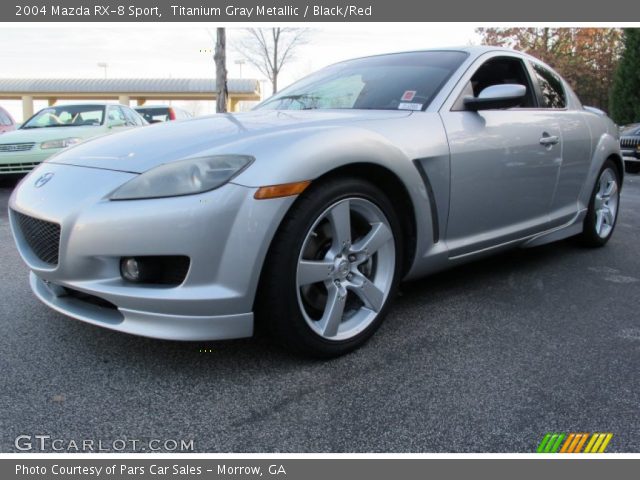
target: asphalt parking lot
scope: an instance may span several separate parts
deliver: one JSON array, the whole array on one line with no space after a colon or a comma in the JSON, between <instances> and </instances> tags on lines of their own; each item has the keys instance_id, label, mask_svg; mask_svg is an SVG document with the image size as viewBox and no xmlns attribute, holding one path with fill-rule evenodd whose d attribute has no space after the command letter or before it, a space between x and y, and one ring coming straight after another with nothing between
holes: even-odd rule
<instances>
[{"instance_id":1,"label":"asphalt parking lot","mask_svg":"<svg viewBox=\"0 0 640 480\"><path fill-rule=\"evenodd\" d=\"M328 363L291 357L262 338L209 344L167 342L134 337L87 325L53 312L37 301L28 288L27 270L16 253L7 223L6 206L13 182L2 180L0 196L0 452L13 452L16 436L43 434L66 440L101 439L107 444L116 439L194 439L195 451L222 452L533 452L546 432L613 432L609 452L640 452L640 176L628 175L622 193L622 208L615 234L605 249L588 250L567 241L530 250L517 250L405 285L384 326L362 350Z\"/></svg>"}]
</instances>

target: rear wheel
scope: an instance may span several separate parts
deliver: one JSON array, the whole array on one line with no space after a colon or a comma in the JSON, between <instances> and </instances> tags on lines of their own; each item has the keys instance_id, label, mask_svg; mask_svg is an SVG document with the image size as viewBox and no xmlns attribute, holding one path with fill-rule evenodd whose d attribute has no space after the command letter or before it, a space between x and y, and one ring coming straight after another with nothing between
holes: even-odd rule
<instances>
[{"instance_id":1,"label":"rear wheel","mask_svg":"<svg viewBox=\"0 0 640 480\"><path fill-rule=\"evenodd\" d=\"M298 199L283 222L273 241L266 263L260 291L260 316L267 321L272 335L286 347L296 352L319 357L331 357L341 355L356 348L365 342L379 326L397 289L402 255L401 229L394 209L385 194L372 184L356 178L332 180L313 186Z\"/></svg>"},{"instance_id":2,"label":"rear wheel","mask_svg":"<svg viewBox=\"0 0 640 480\"><path fill-rule=\"evenodd\" d=\"M620 180L620 175L616 166L612 160L607 160L600 171L597 181L592 194L584 224L584 228L579 240L586 245L592 247L600 247L605 245L610 238L614 230L617 219L619 208Z\"/></svg>"}]
</instances>

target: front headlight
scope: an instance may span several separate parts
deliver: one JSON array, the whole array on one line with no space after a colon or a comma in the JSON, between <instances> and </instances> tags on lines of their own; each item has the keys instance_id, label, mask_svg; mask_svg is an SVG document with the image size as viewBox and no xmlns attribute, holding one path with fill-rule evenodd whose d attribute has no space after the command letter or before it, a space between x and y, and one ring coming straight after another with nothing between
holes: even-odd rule
<instances>
[{"instance_id":1,"label":"front headlight","mask_svg":"<svg viewBox=\"0 0 640 480\"><path fill-rule=\"evenodd\" d=\"M200 193L215 189L225 184L247 167L253 161L253 157L240 155L219 155L215 156L188 159L158 166L138 176L121 186L110 195L110 200L124 200L180 196Z\"/></svg>"},{"instance_id":2,"label":"front headlight","mask_svg":"<svg viewBox=\"0 0 640 480\"><path fill-rule=\"evenodd\" d=\"M40 146L41 149L53 149L66 148L70 146L75 145L81 142L82 140L81 138L74 137L70 138L60 139L42 142Z\"/></svg>"}]
</instances>

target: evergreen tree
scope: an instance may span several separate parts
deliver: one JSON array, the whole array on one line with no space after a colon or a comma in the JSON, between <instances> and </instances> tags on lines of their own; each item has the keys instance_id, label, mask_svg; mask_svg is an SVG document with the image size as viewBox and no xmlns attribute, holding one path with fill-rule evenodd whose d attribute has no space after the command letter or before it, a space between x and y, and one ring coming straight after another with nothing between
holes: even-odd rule
<instances>
[{"instance_id":1,"label":"evergreen tree","mask_svg":"<svg viewBox=\"0 0 640 480\"><path fill-rule=\"evenodd\" d=\"M616 72L614 80L610 103L610 112L614 121L621 125L640 122L640 29L636 28L624 29L624 51Z\"/></svg>"}]
</instances>

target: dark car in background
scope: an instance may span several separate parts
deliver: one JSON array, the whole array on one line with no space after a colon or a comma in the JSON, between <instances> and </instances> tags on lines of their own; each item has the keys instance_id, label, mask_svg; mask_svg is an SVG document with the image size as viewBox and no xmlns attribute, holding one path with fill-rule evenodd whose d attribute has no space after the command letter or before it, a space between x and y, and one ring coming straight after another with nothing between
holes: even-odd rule
<instances>
[{"instance_id":1,"label":"dark car in background","mask_svg":"<svg viewBox=\"0 0 640 480\"><path fill-rule=\"evenodd\" d=\"M152 106L143 106L135 107L135 110L150 123L155 123L178 120L182 120L192 118L194 115L183 109L171 106L157 105Z\"/></svg>"},{"instance_id":2,"label":"dark car in background","mask_svg":"<svg viewBox=\"0 0 640 480\"><path fill-rule=\"evenodd\" d=\"M625 164L625 168L628 173L640 173L640 123L623 127L620 134L620 142L621 150Z\"/></svg>"},{"instance_id":3,"label":"dark car in background","mask_svg":"<svg viewBox=\"0 0 640 480\"><path fill-rule=\"evenodd\" d=\"M16 130L16 123L8 112L0 106L0 134L10 131Z\"/></svg>"}]
</instances>

